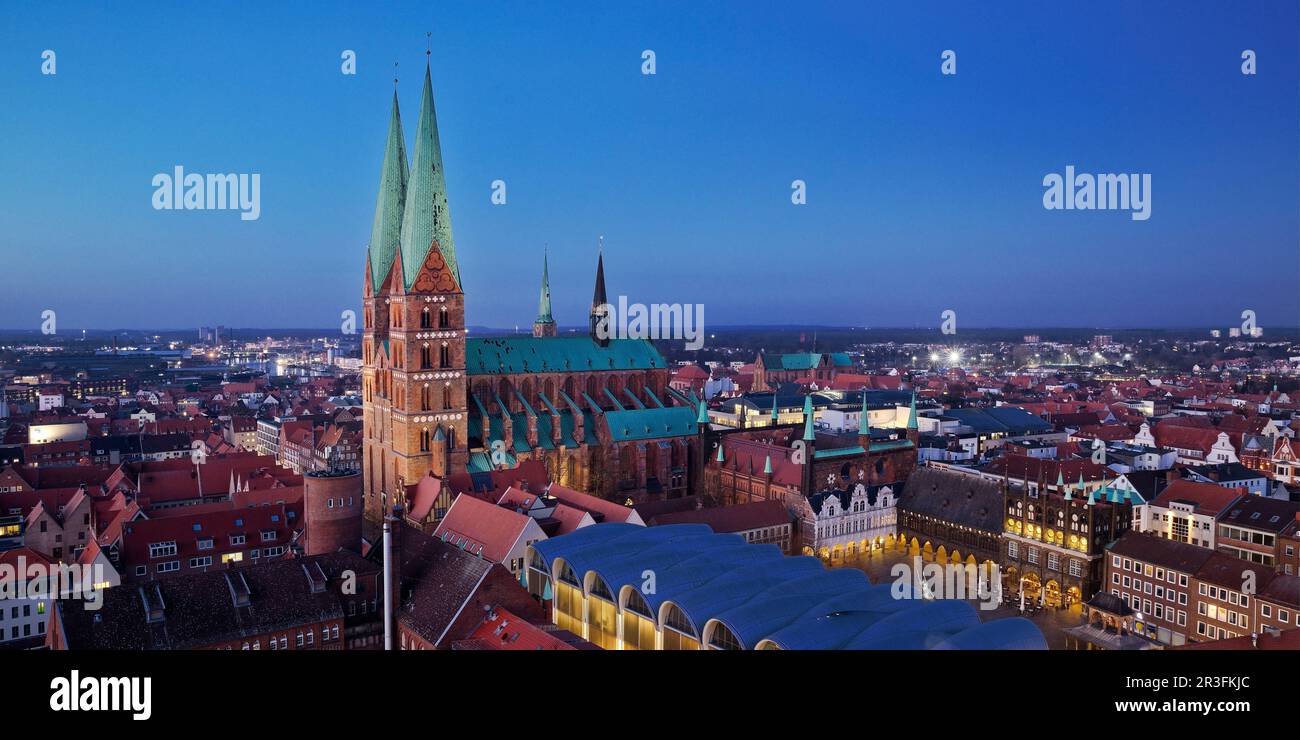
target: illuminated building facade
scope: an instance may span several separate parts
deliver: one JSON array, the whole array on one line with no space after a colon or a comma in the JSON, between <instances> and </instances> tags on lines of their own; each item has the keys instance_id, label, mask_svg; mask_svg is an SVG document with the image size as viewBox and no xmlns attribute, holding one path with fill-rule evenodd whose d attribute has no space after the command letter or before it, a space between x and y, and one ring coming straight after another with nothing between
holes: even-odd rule
<instances>
[{"instance_id":1,"label":"illuminated building facade","mask_svg":"<svg viewBox=\"0 0 1300 740\"><path fill-rule=\"evenodd\" d=\"M1103 586L1105 547L1131 529L1133 509L1146 503L1136 491L1105 486L1088 491L1081 479L1073 487L1058 479L1056 488L1019 486L1004 480L1002 572L1005 592L1024 595L1025 601L1060 607L1086 601Z\"/></svg>"},{"instance_id":2,"label":"illuminated building facade","mask_svg":"<svg viewBox=\"0 0 1300 740\"><path fill-rule=\"evenodd\" d=\"M818 558L785 556L775 546L750 544L737 535L715 534L706 526L691 523L643 528L624 524L600 524L533 544L528 549L527 589L550 604L553 624L609 650L873 649L944 648L957 649L1046 649L1042 633L1028 620L1013 618L981 623L977 610L966 601L897 598L889 585L873 586L858 569L827 569Z\"/></svg>"}]
</instances>

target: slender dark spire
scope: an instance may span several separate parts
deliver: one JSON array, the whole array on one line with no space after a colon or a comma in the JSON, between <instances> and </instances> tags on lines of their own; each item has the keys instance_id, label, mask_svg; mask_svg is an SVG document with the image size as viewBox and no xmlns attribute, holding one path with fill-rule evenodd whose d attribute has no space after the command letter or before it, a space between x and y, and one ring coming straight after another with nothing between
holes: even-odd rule
<instances>
[{"instance_id":1,"label":"slender dark spire","mask_svg":"<svg viewBox=\"0 0 1300 740\"><path fill-rule=\"evenodd\" d=\"M608 318L607 309L603 307L608 304L606 293L603 266L603 235L599 238L598 261L593 299L590 316L590 337L601 346L607 346L614 327L605 326L603 332L599 328Z\"/></svg>"},{"instance_id":2,"label":"slender dark spire","mask_svg":"<svg viewBox=\"0 0 1300 740\"><path fill-rule=\"evenodd\" d=\"M598 257L598 261L592 307L594 313L598 307L607 303L605 281L603 267L603 236L599 237Z\"/></svg>"}]
</instances>

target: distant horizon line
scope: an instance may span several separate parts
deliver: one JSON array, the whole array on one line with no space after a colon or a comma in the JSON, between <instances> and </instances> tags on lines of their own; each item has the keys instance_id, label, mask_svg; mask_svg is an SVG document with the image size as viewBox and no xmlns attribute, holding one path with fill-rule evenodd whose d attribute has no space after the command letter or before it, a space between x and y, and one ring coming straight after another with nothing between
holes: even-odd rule
<instances>
[{"instance_id":1,"label":"distant horizon line","mask_svg":"<svg viewBox=\"0 0 1300 740\"><path fill-rule=\"evenodd\" d=\"M1064 331L1165 331L1218 330L1226 332L1232 328L1206 325L1162 325L1098 326L1076 325L1041 326L990 325L965 327L960 331L1014 331L1037 332ZM708 331L765 329L788 330L886 331L941 332L940 327L835 325L829 324L757 324L719 324ZM123 332L172 333L199 331L200 326L167 328L151 327L80 328L45 336L64 337L73 336L78 332L93 332L99 334L109 334ZM201 327L209 329L221 328L237 332L282 332L297 331L321 333L337 333L338 328L298 326L270 327L246 327L215 325ZM470 325L466 331L487 331L520 334L530 333L531 324L514 328ZM567 333L586 332L590 327L583 325L558 326L559 331ZM0 333L40 334L40 329L0 328ZM1300 324L1274 326L1272 330L1295 331L1300 330ZM958 334L946 334L942 336L958 336ZM349 336L361 336L357 333Z\"/></svg>"}]
</instances>

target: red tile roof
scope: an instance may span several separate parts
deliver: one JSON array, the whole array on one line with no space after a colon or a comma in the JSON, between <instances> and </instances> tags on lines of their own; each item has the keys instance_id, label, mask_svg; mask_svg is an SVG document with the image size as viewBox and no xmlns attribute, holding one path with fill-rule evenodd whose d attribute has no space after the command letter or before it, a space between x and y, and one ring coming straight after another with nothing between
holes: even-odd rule
<instances>
[{"instance_id":1,"label":"red tile roof","mask_svg":"<svg viewBox=\"0 0 1300 740\"><path fill-rule=\"evenodd\" d=\"M529 516L505 507L486 502L469 495L461 494L456 499L433 533L434 537L464 548L491 561L504 562L531 520Z\"/></svg>"},{"instance_id":2,"label":"red tile roof","mask_svg":"<svg viewBox=\"0 0 1300 740\"><path fill-rule=\"evenodd\" d=\"M792 517L782 502L772 500L664 514L655 517L649 524L654 525L701 523L709 525L715 533L733 533L778 526L791 523Z\"/></svg>"},{"instance_id":3,"label":"red tile roof","mask_svg":"<svg viewBox=\"0 0 1300 740\"><path fill-rule=\"evenodd\" d=\"M1179 479L1170 483L1151 503L1156 506L1167 508L1172 501L1185 501L1195 503L1196 513L1215 517L1241 496L1241 492L1215 484Z\"/></svg>"},{"instance_id":4,"label":"red tile roof","mask_svg":"<svg viewBox=\"0 0 1300 740\"><path fill-rule=\"evenodd\" d=\"M1154 431L1154 435L1157 445L1161 447L1194 450L1207 454L1218 440L1220 432L1212 428L1202 428L1189 426L1171 425L1166 421L1158 425Z\"/></svg>"},{"instance_id":5,"label":"red tile roof","mask_svg":"<svg viewBox=\"0 0 1300 740\"><path fill-rule=\"evenodd\" d=\"M149 550L149 544L176 541L177 554L160 559L181 560L183 567L189 557L211 555L215 565L220 563L220 554L247 549L289 545L294 531L301 526L302 507L298 505L262 506L251 508L235 508L229 504L218 504L193 513L186 507L165 513L172 515L132 521L124 525L121 553L124 567L150 563ZM241 534L245 536L245 545L231 545L229 537ZM199 550L198 541L213 539L212 548ZM274 539L263 541L262 531L276 532Z\"/></svg>"},{"instance_id":6,"label":"red tile roof","mask_svg":"<svg viewBox=\"0 0 1300 740\"><path fill-rule=\"evenodd\" d=\"M593 513L593 517L605 522L625 522L635 514L635 510L630 507L567 488L557 483L553 483L547 489L547 494L557 499L568 506ZM604 519L594 516L597 514L601 515Z\"/></svg>"},{"instance_id":7,"label":"red tile roof","mask_svg":"<svg viewBox=\"0 0 1300 740\"><path fill-rule=\"evenodd\" d=\"M24 546L6 551L0 553L0 565L7 565L14 570L5 572L18 572L19 558L22 558L25 566L36 564L46 567L52 566L53 562L43 554Z\"/></svg>"},{"instance_id":8,"label":"red tile roof","mask_svg":"<svg viewBox=\"0 0 1300 740\"><path fill-rule=\"evenodd\" d=\"M504 609L498 607L486 613L484 619L464 640L453 644L453 649L530 650L575 650L574 646L565 642L554 635Z\"/></svg>"},{"instance_id":9,"label":"red tile roof","mask_svg":"<svg viewBox=\"0 0 1300 740\"><path fill-rule=\"evenodd\" d=\"M1292 629L1283 631L1279 634L1262 633L1255 637L1249 636L1187 644L1168 649L1179 650L1226 650L1237 651L1260 650L1277 650L1300 651L1300 629Z\"/></svg>"}]
</instances>

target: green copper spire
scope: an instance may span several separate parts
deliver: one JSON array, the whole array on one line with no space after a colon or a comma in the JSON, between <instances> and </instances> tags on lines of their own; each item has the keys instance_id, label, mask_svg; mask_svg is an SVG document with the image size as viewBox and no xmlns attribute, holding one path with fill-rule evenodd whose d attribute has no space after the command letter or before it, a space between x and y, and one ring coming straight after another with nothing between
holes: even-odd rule
<instances>
[{"instance_id":1,"label":"green copper spire","mask_svg":"<svg viewBox=\"0 0 1300 740\"><path fill-rule=\"evenodd\" d=\"M778 420L778 414L777 395L775 391L773 391L773 401L772 405L771 418L774 426Z\"/></svg>"},{"instance_id":2,"label":"green copper spire","mask_svg":"<svg viewBox=\"0 0 1300 740\"><path fill-rule=\"evenodd\" d=\"M432 245L436 242L449 269L459 285L460 279L452 237L451 223L429 69L427 64L410 177L407 186L407 194L401 226L401 250L405 285L408 289L414 282Z\"/></svg>"},{"instance_id":3,"label":"green copper spire","mask_svg":"<svg viewBox=\"0 0 1300 740\"><path fill-rule=\"evenodd\" d=\"M1076 487L1081 493L1085 488L1084 478L1083 477L1082 472L1080 472L1078 480Z\"/></svg>"},{"instance_id":4,"label":"green copper spire","mask_svg":"<svg viewBox=\"0 0 1300 740\"><path fill-rule=\"evenodd\" d=\"M709 422L709 418L706 405L703 399L701 399L698 406L698 413L696 421L698 425L707 425Z\"/></svg>"},{"instance_id":5,"label":"green copper spire","mask_svg":"<svg viewBox=\"0 0 1300 740\"><path fill-rule=\"evenodd\" d=\"M858 432L859 436L870 436L869 415L867 404L866 386L864 386L862 394L862 401L859 419Z\"/></svg>"},{"instance_id":6,"label":"green copper spire","mask_svg":"<svg viewBox=\"0 0 1300 740\"><path fill-rule=\"evenodd\" d=\"M544 249L543 273L539 303L538 316L534 323L554 323L551 308L551 298L549 286L548 264L546 251Z\"/></svg>"},{"instance_id":7,"label":"green copper spire","mask_svg":"<svg viewBox=\"0 0 1300 740\"><path fill-rule=\"evenodd\" d=\"M916 395L915 390L913 390L910 401L909 414L907 425L907 429L912 430L918 430L918 424L916 404Z\"/></svg>"},{"instance_id":8,"label":"green copper spire","mask_svg":"<svg viewBox=\"0 0 1300 740\"><path fill-rule=\"evenodd\" d=\"M1058 468L1058 478L1056 482L1056 485L1059 490L1063 488L1065 484L1063 478L1063 471Z\"/></svg>"},{"instance_id":9,"label":"green copper spire","mask_svg":"<svg viewBox=\"0 0 1300 740\"><path fill-rule=\"evenodd\" d=\"M373 290L377 291L392 265L399 246L407 181L407 164L404 137L396 92L394 92L388 132L370 241L368 249Z\"/></svg>"},{"instance_id":10,"label":"green copper spire","mask_svg":"<svg viewBox=\"0 0 1300 740\"><path fill-rule=\"evenodd\" d=\"M812 403L810 395L806 395L803 413L805 425L803 440L808 441L815 441L813 410Z\"/></svg>"},{"instance_id":11,"label":"green copper spire","mask_svg":"<svg viewBox=\"0 0 1300 740\"><path fill-rule=\"evenodd\" d=\"M764 475L771 475L773 472L773 468L770 454L766 456L765 465L763 471Z\"/></svg>"},{"instance_id":12,"label":"green copper spire","mask_svg":"<svg viewBox=\"0 0 1300 740\"><path fill-rule=\"evenodd\" d=\"M716 462L720 463L724 462L724 455L723 448L720 442L718 446L718 451L716 457Z\"/></svg>"}]
</instances>

